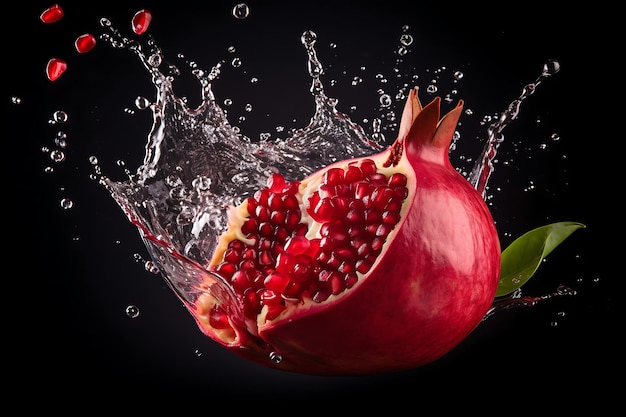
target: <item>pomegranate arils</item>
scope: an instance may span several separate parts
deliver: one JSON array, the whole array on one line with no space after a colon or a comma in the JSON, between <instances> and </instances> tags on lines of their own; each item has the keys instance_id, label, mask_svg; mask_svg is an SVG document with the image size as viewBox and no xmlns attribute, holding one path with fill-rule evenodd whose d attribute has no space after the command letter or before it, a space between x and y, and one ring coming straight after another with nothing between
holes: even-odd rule
<instances>
[{"instance_id":1,"label":"pomegranate arils","mask_svg":"<svg viewBox=\"0 0 626 417\"><path fill-rule=\"evenodd\" d=\"M75 49L80 53L85 53L89 51L94 48L96 44L96 40L94 36L90 34L84 34L80 36L75 40Z\"/></svg>"},{"instance_id":2,"label":"pomegranate arils","mask_svg":"<svg viewBox=\"0 0 626 417\"><path fill-rule=\"evenodd\" d=\"M146 32L150 24L152 17L151 13L147 10L143 9L137 12L136 12L132 19L131 25L132 29L137 35L141 35Z\"/></svg>"},{"instance_id":3,"label":"pomegranate arils","mask_svg":"<svg viewBox=\"0 0 626 417\"><path fill-rule=\"evenodd\" d=\"M46 72L47 76L50 81L54 81L58 79L66 70L67 66L66 62L57 58L53 58L48 61L46 68Z\"/></svg>"},{"instance_id":4,"label":"pomegranate arils","mask_svg":"<svg viewBox=\"0 0 626 417\"><path fill-rule=\"evenodd\" d=\"M40 16L40 20L45 23L53 23L58 21L64 16L64 12L60 5L54 4L42 12Z\"/></svg>"},{"instance_id":5,"label":"pomegranate arils","mask_svg":"<svg viewBox=\"0 0 626 417\"><path fill-rule=\"evenodd\" d=\"M322 175L320 184L300 203L299 194L300 182L287 182L281 174L272 174L265 187L246 200L248 216L241 226L241 231L248 241L230 240L221 262L212 269L229 280L237 293L242 297L245 317L254 319L263 306L267 306L266 320L275 319L286 306L285 299L302 301L306 298L322 303L331 295L338 295L358 282L360 274L365 274L372 268L388 236L399 221L402 203L408 194L406 176L394 172L388 177L382 172L378 172L374 160L366 159L359 163L353 162L345 169L334 167L329 169ZM309 236L309 217L318 224L318 237ZM303 209L307 211L307 221L303 221Z\"/></svg>"}]
</instances>

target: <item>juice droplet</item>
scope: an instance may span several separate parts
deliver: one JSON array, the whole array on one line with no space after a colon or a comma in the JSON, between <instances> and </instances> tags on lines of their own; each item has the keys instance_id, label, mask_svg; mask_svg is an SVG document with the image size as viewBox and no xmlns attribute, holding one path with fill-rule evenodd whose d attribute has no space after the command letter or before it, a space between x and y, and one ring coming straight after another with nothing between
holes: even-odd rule
<instances>
[{"instance_id":1,"label":"juice droplet","mask_svg":"<svg viewBox=\"0 0 626 417\"><path fill-rule=\"evenodd\" d=\"M57 58L53 58L48 61L46 68L46 72L47 76L50 81L55 81L66 71L67 67L67 62Z\"/></svg>"},{"instance_id":2,"label":"juice droplet","mask_svg":"<svg viewBox=\"0 0 626 417\"><path fill-rule=\"evenodd\" d=\"M87 33L80 36L75 40L75 49L80 53L85 53L89 51L95 47L96 41L95 37L91 34Z\"/></svg>"},{"instance_id":3,"label":"juice droplet","mask_svg":"<svg viewBox=\"0 0 626 417\"><path fill-rule=\"evenodd\" d=\"M146 32L150 24L152 17L151 13L147 9L143 9L137 12L136 12L132 19L132 23L131 26L133 31L138 35L140 35Z\"/></svg>"},{"instance_id":4,"label":"juice droplet","mask_svg":"<svg viewBox=\"0 0 626 417\"><path fill-rule=\"evenodd\" d=\"M60 5L54 4L42 12L40 16L40 20L45 23L53 23L58 21L64 16L64 12Z\"/></svg>"}]
</instances>

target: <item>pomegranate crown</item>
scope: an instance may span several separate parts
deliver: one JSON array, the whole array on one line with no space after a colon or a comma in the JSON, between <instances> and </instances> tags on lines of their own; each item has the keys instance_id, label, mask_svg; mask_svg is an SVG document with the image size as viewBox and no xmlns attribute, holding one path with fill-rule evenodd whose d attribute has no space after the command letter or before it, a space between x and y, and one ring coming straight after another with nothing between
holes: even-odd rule
<instances>
[{"instance_id":1,"label":"pomegranate crown","mask_svg":"<svg viewBox=\"0 0 626 417\"><path fill-rule=\"evenodd\" d=\"M445 157L443 161L448 161L447 154L459 119L461 114L464 102L460 100L455 108L440 118L440 108L441 98L437 97L424 107L419 100L417 86L410 91L404 108L397 138L391 148L391 154L384 166L396 165L402 156L403 150L407 152L408 156L420 154L427 159L436 160L441 158L429 158L428 154L438 150L436 154L441 156L442 150ZM431 152L421 152L426 149Z\"/></svg>"}]
</instances>

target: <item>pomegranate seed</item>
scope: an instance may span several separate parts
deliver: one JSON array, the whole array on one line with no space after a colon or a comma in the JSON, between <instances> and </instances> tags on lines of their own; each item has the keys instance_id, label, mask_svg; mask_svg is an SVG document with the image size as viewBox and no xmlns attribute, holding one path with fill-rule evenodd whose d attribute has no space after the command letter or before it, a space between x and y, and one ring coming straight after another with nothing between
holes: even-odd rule
<instances>
[{"instance_id":1,"label":"pomegranate seed","mask_svg":"<svg viewBox=\"0 0 626 417\"><path fill-rule=\"evenodd\" d=\"M306 237L302 236L294 236L289 240L285 246L285 251L290 254L294 255L298 255L304 253L309 249L310 245L310 241Z\"/></svg>"},{"instance_id":2,"label":"pomegranate seed","mask_svg":"<svg viewBox=\"0 0 626 417\"><path fill-rule=\"evenodd\" d=\"M405 175L399 173L395 173L390 176L388 181L388 185L393 188L398 188L405 187L407 184L407 179Z\"/></svg>"},{"instance_id":3,"label":"pomegranate seed","mask_svg":"<svg viewBox=\"0 0 626 417\"><path fill-rule=\"evenodd\" d=\"M335 215L335 208L330 198L322 198L313 209L312 216L316 221L320 223L324 223L329 221L333 219Z\"/></svg>"},{"instance_id":4,"label":"pomegranate seed","mask_svg":"<svg viewBox=\"0 0 626 417\"><path fill-rule=\"evenodd\" d=\"M132 19L131 25L132 29L137 35L141 35L146 32L150 24L152 17L151 13L147 10L143 9L137 12L136 12Z\"/></svg>"},{"instance_id":5,"label":"pomegranate seed","mask_svg":"<svg viewBox=\"0 0 626 417\"><path fill-rule=\"evenodd\" d=\"M363 259L361 259L356 262L355 266L357 271L363 274L367 273L371 268L373 264L367 260Z\"/></svg>"},{"instance_id":6,"label":"pomegranate seed","mask_svg":"<svg viewBox=\"0 0 626 417\"><path fill-rule=\"evenodd\" d=\"M254 233L257 229L258 231L258 222L256 219L252 218L248 218L244 223L241 228L242 233L243 233L247 236L252 233Z\"/></svg>"},{"instance_id":7,"label":"pomegranate seed","mask_svg":"<svg viewBox=\"0 0 626 417\"><path fill-rule=\"evenodd\" d=\"M66 71L67 67L66 62L60 59L56 58L52 58L47 62L46 72L47 76L50 81L55 81Z\"/></svg>"},{"instance_id":8,"label":"pomegranate seed","mask_svg":"<svg viewBox=\"0 0 626 417\"><path fill-rule=\"evenodd\" d=\"M284 301L276 291L269 289L265 289L260 291L260 298L262 303L269 306L274 305L279 305L284 304Z\"/></svg>"},{"instance_id":9,"label":"pomegranate seed","mask_svg":"<svg viewBox=\"0 0 626 417\"><path fill-rule=\"evenodd\" d=\"M384 211L381 216L383 223L391 226L392 227L400 220L400 216L399 213L390 211Z\"/></svg>"},{"instance_id":10,"label":"pomegranate seed","mask_svg":"<svg viewBox=\"0 0 626 417\"><path fill-rule=\"evenodd\" d=\"M229 321L228 316L221 310L215 308L210 311L209 317L209 323L213 328L218 329L227 329L231 327Z\"/></svg>"},{"instance_id":11,"label":"pomegranate seed","mask_svg":"<svg viewBox=\"0 0 626 417\"><path fill-rule=\"evenodd\" d=\"M330 296L330 292L329 292L326 290L319 290L313 295L312 300L315 302L320 303L326 300Z\"/></svg>"},{"instance_id":12,"label":"pomegranate seed","mask_svg":"<svg viewBox=\"0 0 626 417\"><path fill-rule=\"evenodd\" d=\"M282 293L290 282L288 276L275 271L274 273L270 274L265 278L264 283L265 287L269 290L271 290L277 293ZM262 293L262 298L265 304L270 304L274 302L274 298L269 298L266 300Z\"/></svg>"},{"instance_id":13,"label":"pomegranate seed","mask_svg":"<svg viewBox=\"0 0 626 417\"><path fill-rule=\"evenodd\" d=\"M331 168L324 173L322 181L323 183L332 186L337 185L342 183L344 178L344 170L340 168Z\"/></svg>"},{"instance_id":14,"label":"pomegranate seed","mask_svg":"<svg viewBox=\"0 0 626 417\"><path fill-rule=\"evenodd\" d=\"M282 305L269 305L268 308L266 316L267 321L268 320L273 320L278 317L278 316L285 308L284 304L280 304Z\"/></svg>"},{"instance_id":15,"label":"pomegranate seed","mask_svg":"<svg viewBox=\"0 0 626 417\"><path fill-rule=\"evenodd\" d=\"M45 23L53 23L59 21L64 16L64 12L60 5L54 4L42 12L40 16L40 20Z\"/></svg>"},{"instance_id":16,"label":"pomegranate seed","mask_svg":"<svg viewBox=\"0 0 626 417\"><path fill-rule=\"evenodd\" d=\"M238 268L235 264L227 262L224 262L217 266L215 269L218 274L224 277L229 278L233 275L233 273L237 271Z\"/></svg>"},{"instance_id":17,"label":"pomegranate seed","mask_svg":"<svg viewBox=\"0 0 626 417\"><path fill-rule=\"evenodd\" d=\"M271 192L276 193L281 193L284 188L286 184L284 177L280 174L274 173L268 178L267 183L267 187Z\"/></svg>"},{"instance_id":18,"label":"pomegranate seed","mask_svg":"<svg viewBox=\"0 0 626 417\"><path fill-rule=\"evenodd\" d=\"M243 291L250 287L251 281L250 281L246 272L240 270L235 272L231 278L231 283L236 290Z\"/></svg>"},{"instance_id":19,"label":"pomegranate seed","mask_svg":"<svg viewBox=\"0 0 626 417\"><path fill-rule=\"evenodd\" d=\"M233 248L228 248L225 252L223 257L224 261L232 263L237 263L241 257L241 252Z\"/></svg>"},{"instance_id":20,"label":"pomegranate seed","mask_svg":"<svg viewBox=\"0 0 626 417\"><path fill-rule=\"evenodd\" d=\"M270 217L270 211L267 207L261 206L257 206L254 212L254 216L261 222L265 222L269 221Z\"/></svg>"},{"instance_id":21,"label":"pomegranate seed","mask_svg":"<svg viewBox=\"0 0 626 417\"><path fill-rule=\"evenodd\" d=\"M244 292L244 314L248 317L252 317L256 316L259 312L261 307L261 303L259 294L253 289L249 289Z\"/></svg>"},{"instance_id":22,"label":"pomegranate seed","mask_svg":"<svg viewBox=\"0 0 626 417\"><path fill-rule=\"evenodd\" d=\"M300 182L295 181L286 184L282 191L284 194L291 195L295 195L298 191L299 185L300 187Z\"/></svg>"},{"instance_id":23,"label":"pomegranate seed","mask_svg":"<svg viewBox=\"0 0 626 417\"><path fill-rule=\"evenodd\" d=\"M345 288L345 283L342 276L341 275L337 273L332 273L327 283L328 287L331 294L336 295L342 292Z\"/></svg>"},{"instance_id":24,"label":"pomegranate seed","mask_svg":"<svg viewBox=\"0 0 626 417\"><path fill-rule=\"evenodd\" d=\"M361 163L361 164L360 168L365 175L365 176L369 176L371 174L376 173L377 169L376 165L374 161L369 159L364 159Z\"/></svg>"},{"instance_id":25,"label":"pomegranate seed","mask_svg":"<svg viewBox=\"0 0 626 417\"><path fill-rule=\"evenodd\" d=\"M269 222L263 222L259 224L259 235L265 237L270 237L274 235L274 226Z\"/></svg>"},{"instance_id":26,"label":"pomegranate seed","mask_svg":"<svg viewBox=\"0 0 626 417\"><path fill-rule=\"evenodd\" d=\"M84 34L80 36L75 40L75 49L80 53L85 53L89 51L94 48L96 44L96 40L94 36L90 34Z\"/></svg>"},{"instance_id":27,"label":"pomegranate seed","mask_svg":"<svg viewBox=\"0 0 626 417\"><path fill-rule=\"evenodd\" d=\"M267 206L272 210L279 210L283 208L282 202L279 194L272 193L268 198Z\"/></svg>"},{"instance_id":28,"label":"pomegranate seed","mask_svg":"<svg viewBox=\"0 0 626 417\"><path fill-rule=\"evenodd\" d=\"M358 182L355 187L355 191L354 195L357 200L364 200L367 196L371 195L374 188L370 183L364 182Z\"/></svg>"},{"instance_id":29,"label":"pomegranate seed","mask_svg":"<svg viewBox=\"0 0 626 417\"><path fill-rule=\"evenodd\" d=\"M286 213L286 217L284 222L285 226L289 229L293 229L297 226L301 219L301 212L298 210L288 210Z\"/></svg>"},{"instance_id":30,"label":"pomegranate seed","mask_svg":"<svg viewBox=\"0 0 626 417\"><path fill-rule=\"evenodd\" d=\"M276 227L274 234L275 240L277 242L281 243L281 244L285 242L290 235L289 231L282 227Z\"/></svg>"},{"instance_id":31,"label":"pomegranate seed","mask_svg":"<svg viewBox=\"0 0 626 417\"><path fill-rule=\"evenodd\" d=\"M292 194L284 194L280 196L282 204L282 206L287 210L299 209L299 204L297 198Z\"/></svg>"},{"instance_id":32,"label":"pomegranate seed","mask_svg":"<svg viewBox=\"0 0 626 417\"><path fill-rule=\"evenodd\" d=\"M347 289L351 288L357 283L358 279L358 277L356 273L347 273L345 279L345 285Z\"/></svg>"},{"instance_id":33,"label":"pomegranate seed","mask_svg":"<svg viewBox=\"0 0 626 417\"><path fill-rule=\"evenodd\" d=\"M369 174L367 178L370 182L378 184L386 184L387 182L387 178L384 174L375 172L376 173Z\"/></svg>"},{"instance_id":34,"label":"pomegranate seed","mask_svg":"<svg viewBox=\"0 0 626 417\"><path fill-rule=\"evenodd\" d=\"M359 167L352 165L353 166L349 166L344 175L345 180L346 181L344 182L351 183L363 180L365 178L363 173L361 169Z\"/></svg>"},{"instance_id":35,"label":"pomegranate seed","mask_svg":"<svg viewBox=\"0 0 626 417\"><path fill-rule=\"evenodd\" d=\"M270 251L266 250L259 253L259 265L264 266L273 265L274 263L274 259Z\"/></svg>"}]
</instances>

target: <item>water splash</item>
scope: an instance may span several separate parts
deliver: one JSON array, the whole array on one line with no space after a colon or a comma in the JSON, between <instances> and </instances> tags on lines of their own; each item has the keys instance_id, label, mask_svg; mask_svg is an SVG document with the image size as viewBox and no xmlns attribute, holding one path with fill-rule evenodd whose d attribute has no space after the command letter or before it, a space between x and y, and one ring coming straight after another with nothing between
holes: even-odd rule
<instances>
[{"instance_id":1,"label":"water splash","mask_svg":"<svg viewBox=\"0 0 626 417\"><path fill-rule=\"evenodd\" d=\"M546 300L559 296L573 296L577 294L576 291L565 285L559 285L554 292L540 296L522 296L522 292L519 288L509 296L505 297L500 297L495 300L492 305L483 318L484 321L493 316L495 313L506 310L519 307L531 307L536 305L540 302Z\"/></svg>"},{"instance_id":2,"label":"water splash","mask_svg":"<svg viewBox=\"0 0 626 417\"><path fill-rule=\"evenodd\" d=\"M517 118L523 101L533 94L538 86L547 78L559 72L560 68L560 64L554 60L548 60L544 65L541 73L534 83L527 84L523 89L519 97L510 103L508 107L500 116L497 121L490 125L487 131L487 140L479 158L477 160L469 175L469 181L484 198L486 195L486 189L488 181L494 169L493 162L499 146L504 140L503 132L504 128Z\"/></svg>"},{"instance_id":3,"label":"water splash","mask_svg":"<svg viewBox=\"0 0 626 417\"><path fill-rule=\"evenodd\" d=\"M156 91L153 104L144 98L138 100L139 107L152 111L153 121L146 145L143 163L126 181L115 181L102 174L100 180L133 224L137 227L154 263L181 299L192 308L199 295L208 292L231 308L230 315L241 319L240 302L229 302L236 296L232 288L219 276L207 271L220 236L227 228L228 209L238 205L265 185L270 174L279 172L289 181L300 179L334 162L373 153L382 149L382 145L368 138L362 128L336 109L337 100L326 97L320 77L324 72L313 47L317 36L310 30L302 34L302 42L308 54L309 72L312 78L311 91L315 100L315 112L307 127L296 130L287 140L253 141L230 124L223 109L216 103L211 84L220 76L221 62L207 72L195 68L191 70L201 85L201 105L190 109L185 101L174 94L173 85L180 71L175 66L164 66L162 52L150 37L145 46L136 41L123 37L107 18L100 23L108 32L102 38L115 48L129 50L137 56L151 77Z\"/></svg>"}]
</instances>

